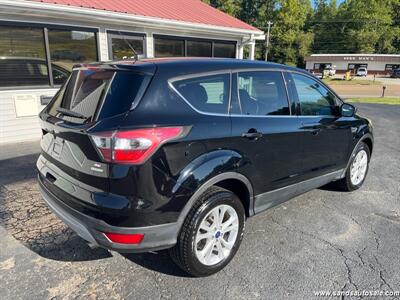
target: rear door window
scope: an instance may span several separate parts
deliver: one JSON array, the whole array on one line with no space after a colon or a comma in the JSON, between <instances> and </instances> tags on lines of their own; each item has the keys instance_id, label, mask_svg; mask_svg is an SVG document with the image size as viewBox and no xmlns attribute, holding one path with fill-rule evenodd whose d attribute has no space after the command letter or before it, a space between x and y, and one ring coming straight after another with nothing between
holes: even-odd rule
<instances>
[{"instance_id":1,"label":"rear door window","mask_svg":"<svg viewBox=\"0 0 400 300\"><path fill-rule=\"evenodd\" d=\"M204 76L182 80L176 81L173 84L177 90L192 107L202 112L228 114L230 83L230 74L219 74L215 75Z\"/></svg>"},{"instance_id":2,"label":"rear door window","mask_svg":"<svg viewBox=\"0 0 400 300\"><path fill-rule=\"evenodd\" d=\"M149 81L149 76L127 71L104 70L98 69L93 70L88 69L74 71L67 82L61 89L53 101L49 104L48 113L54 116L73 122L79 123L98 120L123 113L129 110L133 104L142 94L144 89L143 85L147 85ZM60 113L58 108L65 109L83 116L85 118L79 118L73 117Z\"/></svg>"}]
</instances>

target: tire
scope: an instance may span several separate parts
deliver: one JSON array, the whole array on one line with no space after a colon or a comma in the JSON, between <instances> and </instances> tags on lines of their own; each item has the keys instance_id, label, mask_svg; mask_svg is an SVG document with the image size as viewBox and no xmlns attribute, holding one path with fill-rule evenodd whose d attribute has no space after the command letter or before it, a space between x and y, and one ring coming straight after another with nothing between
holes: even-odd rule
<instances>
[{"instance_id":1,"label":"tire","mask_svg":"<svg viewBox=\"0 0 400 300\"><path fill-rule=\"evenodd\" d=\"M336 182L337 187L344 191L353 191L359 189L363 184L367 175L369 167L370 157L370 149L365 143L361 142L357 147L353 155L352 155L350 163L346 170L345 177L340 180ZM357 157L363 157L362 153L366 155L366 163L365 170L363 173L362 177L358 178L358 180L354 180L356 176L352 176L352 169L355 165Z\"/></svg>"},{"instance_id":2,"label":"tire","mask_svg":"<svg viewBox=\"0 0 400 300\"><path fill-rule=\"evenodd\" d=\"M196 202L189 212L184 222L177 240L177 244L169 250L170 255L174 262L183 270L192 276L199 277L211 275L223 269L232 259L236 253L242 240L244 230L245 218L245 212L242 203L236 195L229 191L219 187L213 186L203 193ZM223 215L224 222L215 230L205 231L199 227L204 228L209 221L214 219L214 213L219 213L216 215ZM238 221L229 226L232 230L224 232L222 225L228 225L228 220L235 220L235 213ZM207 238L201 239L198 234L210 235ZM205 228L211 228L214 223L213 221L210 226ZM210 255L202 255L203 252ZM224 247L229 244L229 248ZM211 249L211 251L206 251L206 249ZM224 213L221 212L225 209Z\"/></svg>"}]
</instances>

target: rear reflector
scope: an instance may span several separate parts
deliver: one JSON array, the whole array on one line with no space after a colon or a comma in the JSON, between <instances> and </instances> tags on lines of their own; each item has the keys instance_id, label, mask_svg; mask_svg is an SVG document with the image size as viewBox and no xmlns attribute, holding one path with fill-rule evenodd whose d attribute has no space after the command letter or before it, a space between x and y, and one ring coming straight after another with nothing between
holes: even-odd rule
<instances>
[{"instance_id":1,"label":"rear reflector","mask_svg":"<svg viewBox=\"0 0 400 300\"><path fill-rule=\"evenodd\" d=\"M126 131L108 132L91 135L93 141L100 153L103 159L107 162L111 162L127 164L140 164L146 161L159 147L167 142L183 136L184 131L184 127L157 127L153 128L148 128Z\"/></svg>"},{"instance_id":2,"label":"rear reflector","mask_svg":"<svg viewBox=\"0 0 400 300\"><path fill-rule=\"evenodd\" d=\"M127 234L109 233L104 233L105 236L111 241L115 243L126 244L140 244L142 241L144 237L144 234Z\"/></svg>"}]
</instances>

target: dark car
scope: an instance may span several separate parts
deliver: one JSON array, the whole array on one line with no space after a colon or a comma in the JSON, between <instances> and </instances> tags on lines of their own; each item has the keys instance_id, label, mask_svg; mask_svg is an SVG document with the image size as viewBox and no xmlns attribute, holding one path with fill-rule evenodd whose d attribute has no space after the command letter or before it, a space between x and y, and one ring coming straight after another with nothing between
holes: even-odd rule
<instances>
[{"instance_id":1,"label":"dark car","mask_svg":"<svg viewBox=\"0 0 400 300\"><path fill-rule=\"evenodd\" d=\"M62 49L64 50L56 50L52 52L52 58L56 60L66 60L77 61L81 61L85 60L85 56L82 54L78 52L66 49Z\"/></svg>"},{"instance_id":2,"label":"dark car","mask_svg":"<svg viewBox=\"0 0 400 300\"><path fill-rule=\"evenodd\" d=\"M334 181L339 188L350 191L360 188L366 176L373 147L372 125L368 120L357 115L353 106L345 103L323 83L305 71L278 64L227 59L155 59L151 60L115 62L77 66L68 80L40 115L43 134L41 144L42 152L37 162L40 190L49 207L79 235L91 244L121 252L141 252L168 249L175 262L193 276L205 276L221 270L235 255L243 237L244 223L247 218L305 192Z\"/></svg>"},{"instance_id":3,"label":"dark car","mask_svg":"<svg viewBox=\"0 0 400 300\"><path fill-rule=\"evenodd\" d=\"M400 69L394 69L391 74L391 78L400 78Z\"/></svg>"},{"instance_id":4,"label":"dark car","mask_svg":"<svg viewBox=\"0 0 400 300\"><path fill-rule=\"evenodd\" d=\"M45 59L25 57L0 57L0 68L2 71L0 74L0 87L19 86L24 85L28 86L41 85L49 85L48 67ZM61 85L69 76L71 72L53 63L51 63L54 84Z\"/></svg>"}]
</instances>

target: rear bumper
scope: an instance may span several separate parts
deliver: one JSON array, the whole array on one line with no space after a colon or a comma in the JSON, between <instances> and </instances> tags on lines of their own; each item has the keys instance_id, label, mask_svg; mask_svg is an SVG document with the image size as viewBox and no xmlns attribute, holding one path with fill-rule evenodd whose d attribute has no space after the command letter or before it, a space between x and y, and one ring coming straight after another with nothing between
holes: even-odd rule
<instances>
[{"instance_id":1,"label":"rear bumper","mask_svg":"<svg viewBox=\"0 0 400 300\"><path fill-rule=\"evenodd\" d=\"M120 252L132 253L139 252L146 252L170 248L176 244L176 240L179 229L178 223L174 223L142 227L118 227L110 225L101 220L93 218L75 210L64 203L59 199L44 186L40 179L38 179L41 194L44 200L52 211L77 234L88 242L97 246L108 249ZM144 238L140 244L121 244L110 241L102 232L126 234L144 234Z\"/></svg>"}]
</instances>

